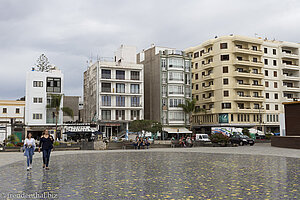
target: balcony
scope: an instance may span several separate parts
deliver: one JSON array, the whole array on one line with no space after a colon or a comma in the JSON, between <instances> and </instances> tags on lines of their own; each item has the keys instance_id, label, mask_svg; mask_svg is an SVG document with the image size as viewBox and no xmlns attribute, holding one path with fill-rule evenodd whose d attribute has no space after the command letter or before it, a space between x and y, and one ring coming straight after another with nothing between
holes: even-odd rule
<instances>
[{"instance_id":1,"label":"balcony","mask_svg":"<svg viewBox=\"0 0 300 200\"><path fill-rule=\"evenodd\" d=\"M300 88L295 86L283 86L282 89L283 91L294 92L300 92Z\"/></svg>"},{"instance_id":2,"label":"balcony","mask_svg":"<svg viewBox=\"0 0 300 200\"><path fill-rule=\"evenodd\" d=\"M207 63L203 64L202 69L207 69L212 68L212 63L210 62L211 63Z\"/></svg>"},{"instance_id":3,"label":"balcony","mask_svg":"<svg viewBox=\"0 0 300 200\"><path fill-rule=\"evenodd\" d=\"M183 79L179 78L169 78L169 82L173 83L177 82L175 83L179 82L177 83L183 83L184 79L182 78Z\"/></svg>"},{"instance_id":4,"label":"balcony","mask_svg":"<svg viewBox=\"0 0 300 200\"><path fill-rule=\"evenodd\" d=\"M262 96L254 96L246 95L242 96L236 95L235 101L249 101L260 102L264 101L264 97Z\"/></svg>"},{"instance_id":5,"label":"balcony","mask_svg":"<svg viewBox=\"0 0 300 200\"><path fill-rule=\"evenodd\" d=\"M237 59L233 61L233 64L236 65L251 66L259 67L263 67L263 63L260 61L255 62L248 60L237 60Z\"/></svg>"},{"instance_id":6,"label":"balcony","mask_svg":"<svg viewBox=\"0 0 300 200\"><path fill-rule=\"evenodd\" d=\"M287 97L283 97L283 102L287 102L300 101L300 98L293 98Z\"/></svg>"},{"instance_id":7,"label":"balcony","mask_svg":"<svg viewBox=\"0 0 300 200\"><path fill-rule=\"evenodd\" d=\"M203 76L202 77L204 81L207 80L214 79L214 75L211 73L212 74L207 74Z\"/></svg>"},{"instance_id":8,"label":"balcony","mask_svg":"<svg viewBox=\"0 0 300 200\"><path fill-rule=\"evenodd\" d=\"M249 54L253 55L262 56L263 54L264 53L260 50L255 50L247 48L244 48L234 47L234 52L236 53Z\"/></svg>"},{"instance_id":9,"label":"balcony","mask_svg":"<svg viewBox=\"0 0 300 200\"><path fill-rule=\"evenodd\" d=\"M284 74L283 76L283 80L297 81L300 81L300 77L298 76L291 76Z\"/></svg>"},{"instance_id":10,"label":"balcony","mask_svg":"<svg viewBox=\"0 0 300 200\"><path fill-rule=\"evenodd\" d=\"M203 98L202 102L214 102L215 101L215 97L213 96L209 97L207 97Z\"/></svg>"},{"instance_id":11,"label":"balcony","mask_svg":"<svg viewBox=\"0 0 300 200\"><path fill-rule=\"evenodd\" d=\"M212 51L208 51L210 52L206 52L203 54L203 58L207 58L208 57L213 56L213 55Z\"/></svg>"},{"instance_id":12,"label":"balcony","mask_svg":"<svg viewBox=\"0 0 300 200\"><path fill-rule=\"evenodd\" d=\"M251 78L261 79L265 77L264 76L262 73L254 73L247 70L248 71L235 71L233 74L234 77L238 77Z\"/></svg>"},{"instance_id":13,"label":"balcony","mask_svg":"<svg viewBox=\"0 0 300 200\"><path fill-rule=\"evenodd\" d=\"M252 84L251 89L258 90L264 90L265 86L264 88L264 85L258 84Z\"/></svg>"},{"instance_id":14,"label":"balcony","mask_svg":"<svg viewBox=\"0 0 300 200\"><path fill-rule=\"evenodd\" d=\"M291 64L283 63L282 68L285 69L299 70L300 69L298 65L294 64Z\"/></svg>"},{"instance_id":15,"label":"balcony","mask_svg":"<svg viewBox=\"0 0 300 200\"><path fill-rule=\"evenodd\" d=\"M214 86L212 85L206 85L208 86L203 86L202 89L202 91L209 91L214 90Z\"/></svg>"},{"instance_id":16,"label":"balcony","mask_svg":"<svg viewBox=\"0 0 300 200\"><path fill-rule=\"evenodd\" d=\"M251 89L251 85L248 83L236 83L234 90L235 89Z\"/></svg>"},{"instance_id":17,"label":"balcony","mask_svg":"<svg viewBox=\"0 0 300 200\"><path fill-rule=\"evenodd\" d=\"M282 54L282 58L297 59L299 59L299 55L291 53L282 52L281 56Z\"/></svg>"}]
</instances>

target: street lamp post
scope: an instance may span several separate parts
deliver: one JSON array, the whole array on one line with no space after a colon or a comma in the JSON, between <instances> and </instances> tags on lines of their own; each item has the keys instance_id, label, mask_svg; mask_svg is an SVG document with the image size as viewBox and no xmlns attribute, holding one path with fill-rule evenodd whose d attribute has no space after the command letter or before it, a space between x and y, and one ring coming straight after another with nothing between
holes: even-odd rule
<instances>
[{"instance_id":1,"label":"street lamp post","mask_svg":"<svg viewBox=\"0 0 300 200\"><path fill-rule=\"evenodd\" d=\"M261 129L262 117L260 111L262 109L264 109L264 107L262 106L258 108L259 110L259 126ZM257 128L257 135L258 133L258 126Z\"/></svg>"}]
</instances>

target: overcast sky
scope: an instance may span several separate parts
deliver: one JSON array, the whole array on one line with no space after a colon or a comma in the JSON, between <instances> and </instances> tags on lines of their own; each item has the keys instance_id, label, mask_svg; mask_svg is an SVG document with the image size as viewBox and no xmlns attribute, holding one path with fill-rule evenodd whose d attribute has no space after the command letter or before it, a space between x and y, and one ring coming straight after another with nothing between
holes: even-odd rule
<instances>
[{"instance_id":1,"label":"overcast sky","mask_svg":"<svg viewBox=\"0 0 300 200\"><path fill-rule=\"evenodd\" d=\"M148 47L153 43L160 46L174 47L178 49L182 49L199 44L206 40L219 36L232 34L249 36L254 37L256 32L259 36L271 39L300 42L300 1L294 0L222 0L218 1L210 0L111 0L104 1L98 0L54 0L48 1L0 0L0 99L16 99L25 95L25 80L26 72L31 70L40 54L45 53L51 63L59 67L65 75L65 95L82 95L83 73L87 66L86 62L92 54L95 60L96 56L107 57L112 57L114 52L121 44L134 45L140 51Z\"/></svg>"}]
</instances>

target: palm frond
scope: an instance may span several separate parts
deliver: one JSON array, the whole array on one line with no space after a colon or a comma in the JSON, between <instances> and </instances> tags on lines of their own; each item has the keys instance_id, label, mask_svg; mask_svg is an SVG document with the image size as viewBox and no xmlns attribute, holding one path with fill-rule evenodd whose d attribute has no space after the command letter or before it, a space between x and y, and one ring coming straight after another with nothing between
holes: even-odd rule
<instances>
[{"instance_id":1,"label":"palm frond","mask_svg":"<svg viewBox=\"0 0 300 200\"><path fill-rule=\"evenodd\" d=\"M72 120L74 118L74 114L72 109L68 107L62 107L61 110L66 114L71 117L72 117Z\"/></svg>"}]
</instances>

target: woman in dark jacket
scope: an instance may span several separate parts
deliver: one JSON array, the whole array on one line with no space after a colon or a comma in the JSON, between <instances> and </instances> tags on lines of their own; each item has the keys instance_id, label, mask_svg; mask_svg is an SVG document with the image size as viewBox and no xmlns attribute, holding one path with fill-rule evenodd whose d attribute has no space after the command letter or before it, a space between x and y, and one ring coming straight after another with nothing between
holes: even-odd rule
<instances>
[{"instance_id":1,"label":"woman in dark jacket","mask_svg":"<svg viewBox=\"0 0 300 200\"><path fill-rule=\"evenodd\" d=\"M44 135L41 137L39 147L39 153L42 146L43 156L43 168L46 168L46 170L49 170L49 166L48 168L50 158L50 154L53 147L53 141L54 141L52 137L48 132L48 130L45 130Z\"/></svg>"}]
</instances>

